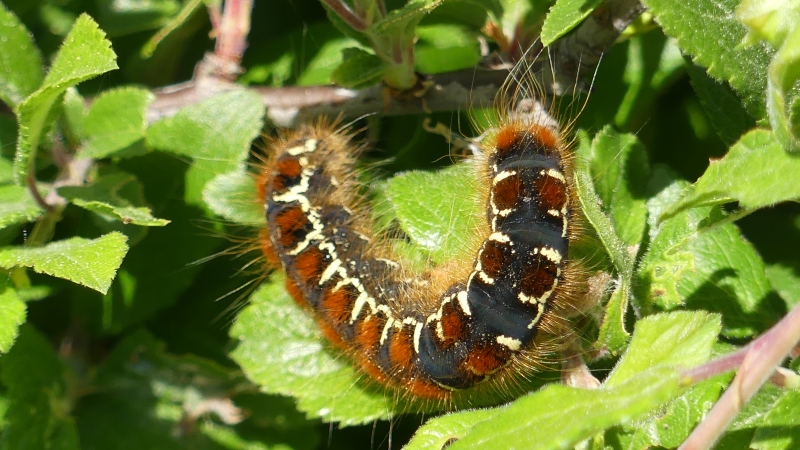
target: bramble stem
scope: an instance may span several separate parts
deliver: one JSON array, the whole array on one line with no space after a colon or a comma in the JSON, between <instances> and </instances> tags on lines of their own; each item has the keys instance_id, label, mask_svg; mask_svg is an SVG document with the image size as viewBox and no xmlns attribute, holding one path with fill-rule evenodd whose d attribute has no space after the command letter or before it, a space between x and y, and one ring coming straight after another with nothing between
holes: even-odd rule
<instances>
[{"instance_id":1,"label":"bramble stem","mask_svg":"<svg viewBox=\"0 0 800 450\"><path fill-rule=\"evenodd\" d=\"M706 378L735 368L735 362L739 361L739 369L731 384L705 418L693 431L679 449L684 450L702 450L711 448L735 417L744 405L773 374L780 363L800 341L800 304L797 304L787 315L768 331L739 351L700 367L685 372L686 376L700 376ZM719 370L715 374L710 370L699 371L705 366ZM693 382L703 378L692 378Z\"/></svg>"},{"instance_id":2,"label":"bramble stem","mask_svg":"<svg viewBox=\"0 0 800 450\"><path fill-rule=\"evenodd\" d=\"M361 17L358 16L347 4L340 0L320 0L334 12L352 28L359 31L366 31L367 26Z\"/></svg>"}]
</instances>

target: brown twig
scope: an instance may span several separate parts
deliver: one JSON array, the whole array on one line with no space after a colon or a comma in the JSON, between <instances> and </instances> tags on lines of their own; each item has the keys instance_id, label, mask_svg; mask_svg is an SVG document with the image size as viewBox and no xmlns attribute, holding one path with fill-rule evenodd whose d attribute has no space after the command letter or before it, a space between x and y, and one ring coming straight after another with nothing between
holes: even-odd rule
<instances>
[{"instance_id":1,"label":"brown twig","mask_svg":"<svg viewBox=\"0 0 800 450\"><path fill-rule=\"evenodd\" d=\"M192 81L171 86L156 91L156 100L148 107L147 118L150 123L175 114L182 107L199 102L221 92L239 89L249 89L260 95L267 109L267 115L274 125L282 127L294 127L313 117L324 115L354 118L379 112L386 115L415 114L434 111L451 111L471 107L490 107L507 74L507 70L477 69L434 75L429 78L431 86L423 97L386 103L381 85L359 90L346 89L333 86L292 87L278 88L256 87L248 88L232 83L230 78L220 77L215 70L206 70L210 63L200 63ZM549 93L562 94L585 89L587 75L593 72L603 53L612 45L623 29L641 13L643 8L637 0L609 0L575 30L555 45L551 53L552 63L545 58L531 66L531 72L540 74L538 82ZM347 5L338 0L323 0L325 4L346 20L350 13L353 21L362 21ZM554 75L542 69L543 64L552 65ZM347 22L356 29L363 24ZM220 27L218 33L225 33L226 27ZM243 51L244 46L234 47ZM223 15L228 13L227 5Z\"/></svg>"},{"instance_id":2,"label":"brown twig","mask_svg":"<svg viewBox=\"0 0 800 450\"><path fill-rule=\"evenodd\" d=\"M609 0L604 2L587 17L579 27L571 33L556 42L551 48L550 54L555 68L552 91L559 95L567 94L572 90L582 91L586 90L586 82L604 54L618 38L624 29L634 21L645 9L639 0Z\"/></svg>"},{"instance_id":3,"label":"brown twig","mask_svg":"<svg viewBox=\"0 0 800 450\"><path fill-rule=\"evenodd\" d=\"M281 88L257 87L248 88L259 95L267 109L267 116L274 125L291 128L311 118L323 115L332 116L342 115L348 119L379 112L385 115L396 115L420 113L424 111L452 111L471 106L487 107L492 105L495 95L508 74L508 70L475 70L471 69L430 76L431 86L424 96L395 101L387 105L384 99L382 86L378 85L359 90L346 89L334 86L288 87ZM221 92L246 88L239 85L215 79L206 79L201 82L195 81L162 89L156 92L156 98L148 109L147 118L151 123L176 113L181 107L201 101Z\"/></svg>"}]
</instances>

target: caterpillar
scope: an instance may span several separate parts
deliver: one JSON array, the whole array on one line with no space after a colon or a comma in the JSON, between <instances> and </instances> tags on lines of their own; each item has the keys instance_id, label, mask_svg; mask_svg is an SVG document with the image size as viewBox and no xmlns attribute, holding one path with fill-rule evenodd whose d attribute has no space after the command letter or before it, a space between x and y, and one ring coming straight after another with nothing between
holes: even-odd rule
<instances>
[{"instance_id":1,"label":"caterpillar","mask_svg":"<svg viewBox=\"0 0 800 450\"><path fill-rule=\"evenodd\" d=\"M358 149L348 132L327 121L302 125L298 130L284 134L267 145L271 154L259 173L259 198L268 222L260 243L268 260L285 270L287 290L299 305L311 309L327 339L353 356L362 370L379 383L421 398L448 399L452 393L491 379L500 379L511 370L530 368L537 335L557 329L564 313L574 301L580 266L568 259L569 246L577 231L571 160L557 125L542 111L507 116L481 140L481 150L471 161L485 196L486 221L476 233L474 260L454 262L424 274L412 273L392 254L390 240L373 235L374 226L358 194L360 185L353 174Z\"/></svg>"}]
</instances>

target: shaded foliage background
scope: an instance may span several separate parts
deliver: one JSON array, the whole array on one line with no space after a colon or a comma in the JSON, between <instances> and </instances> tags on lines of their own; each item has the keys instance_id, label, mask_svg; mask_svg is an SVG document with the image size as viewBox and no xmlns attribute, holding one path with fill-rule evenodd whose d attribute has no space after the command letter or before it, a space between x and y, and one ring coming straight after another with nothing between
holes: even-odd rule
<instances>
[{"instance_id":1,"label":"shaded foliage background","mask_svg":"<svg viewBox=\"0 0 800 450\"><path fill-rule=\"evenodd\" d=\"M197 62L215 48L205 4L191 0L10 0L0 9L0 99L0 262L3 290L0 294L0 363L3 445L7 448L335 448L400 446L418 432L410 448L438 447L458 436L460 446L492 447L515 440L544 448L564 448L586 439L593 448L676 447L703 416L731 378L723 375L683 390L678 367L698 365L750 342L800 302L800 160L790 152L797 129L798 11L780 4L778 16L739 13L753 28L749 47L739 45L747 30L735 17L736 2L697 1L692 9L659 0L645 1L650 12L602 57L587 105L575 122L579 190L594 240L586 245L596 267L613 274L616 288L586 344L609 351L589 364L605 387L590 394L555 386L498 409L461 412L426 422L435 407L395 404L391 395L362 382L346 361L325 347L313 323L290 303L277 277L257 288L246 307L236 301L262 281L257 253L234 255L239 236L252 236L263 219L252 202L251 145L265 126L262 99L251 90L225 91L152 123L146 117L154 89L192 79ZM471 217L468 210L449 215L453 190L463 188L463 165L432 174L405 171L449 166L451 149L444 137L423 130L426 117L467 135L476 135L466 112L418 114L371 118L360 137L370 142L364 164L384 160L375 189L388 220L396 220L409 237L410 252L438 262L452 251L447 242L428 243L425 237L449 232L453 222ZM356 87L403 78L387 69L364 38L333 23L317 0L255 1L240 84L284 86L338 83ZM405 11L431 7L410 30L419 73L432 74L472 68L481 61L481 30L487 21L524 23L535 36L544 22L543 41L553 41L565 34L602 3L457 1L412 3ZM723 441L724 448L792 448L800 439L797 391L767 385L741 414ZM448 212L413 230L409 222L432 215L420 197ZM49 208L42 208L23 186L31 172ZM549 441L529 430L548 429ZM387 2L389 10L401 9L403 2ZM564 405L553 417L546 407ZM568 419L593 411L578 423Z\"/></svg>"}]
</instances>

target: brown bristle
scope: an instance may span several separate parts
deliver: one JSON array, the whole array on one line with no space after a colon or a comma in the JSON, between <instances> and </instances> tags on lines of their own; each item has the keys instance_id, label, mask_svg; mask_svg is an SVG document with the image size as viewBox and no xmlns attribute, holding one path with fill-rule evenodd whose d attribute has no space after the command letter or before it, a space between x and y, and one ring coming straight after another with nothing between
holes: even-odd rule
<instances>
[{"instance_id":1,"label":"brown bristle","mask_svg":"<svg viewBox=\"0 0 800 450\"><path fill-rule=\"evenodd\" d=\"M512 125L503 127L498 130L496 136L496 141L495 145L498 152L503 153L508 151L518 142L519 138L520 129L512 124Z\"/></svg>"},{"instance_id":2,"label":"brown bristle","mask_svg":"<svg viewBox=\"0 0 800 450\"><path fill-rule=\"evenodd\" d=\"M544 147L551 149L556 150L560 147L558 137L550 128L536 124L530 124L527 131Z\"/></svg>"}]
</instances>

